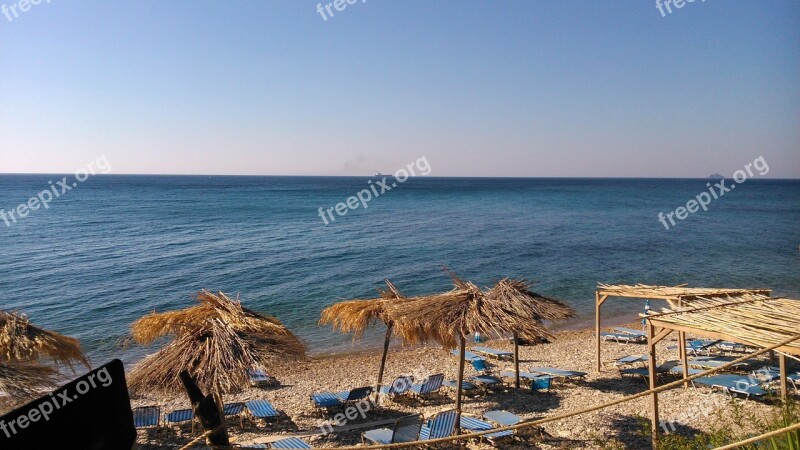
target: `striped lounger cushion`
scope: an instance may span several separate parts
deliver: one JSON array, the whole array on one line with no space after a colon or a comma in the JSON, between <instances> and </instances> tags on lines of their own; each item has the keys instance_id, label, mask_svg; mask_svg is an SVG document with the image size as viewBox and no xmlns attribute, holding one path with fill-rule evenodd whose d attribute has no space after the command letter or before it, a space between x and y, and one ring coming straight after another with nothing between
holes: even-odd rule
<instances>
[{"instance_id":1,"label":"striped lounger cushion","mask_svg":"<svg viewBox=\"0 0 800 450\"><path fill-rule=\"evenodd\" d=\"M273 442L271 445L272 448L277 449L309 449L313 448L310 445L298 438L290 437L292 438L288 438Z\"/></svg>"},{"instance_id":2,"label":"striped lounger cushion","mask_svg":"<svg viewBox=\"0 0 800 450\"><path fill-rule=\"evenodd\" d=\"M254 417L263 419L270 418L278 417L279 415L278 411L275 409L271 403L265 400L254 400L246 403L247 408Z\"/></svg>"}]
</instances>

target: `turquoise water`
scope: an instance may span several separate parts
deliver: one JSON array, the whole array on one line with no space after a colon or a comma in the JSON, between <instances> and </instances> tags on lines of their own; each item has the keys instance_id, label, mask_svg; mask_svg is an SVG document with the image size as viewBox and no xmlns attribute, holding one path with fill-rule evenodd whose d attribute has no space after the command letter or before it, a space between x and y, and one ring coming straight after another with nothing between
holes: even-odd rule
<instances>
[{"instance_id":1,"label":"turquoise water","mask_svg":"<svg viewBox=\"0 0 800 450\"><path fill-rule=\"evenodd\" d=\"M669 212L707 189L706 180L598 179L485 179L413 178L326 226L317 209L331 207L368 186L369 178L287 177L125 176L98 175L86 181L10 226L0 221L0 308L25 310L34 322L80 339L96 362L115 356L131 361L148 349L122 349L117 345L135 319L149 312L183 307L191 303L190 294L202 288L239 294L245 306L275 315L307 342L313 353L351 349L350 338L316 326L320 309L340 299L373 297L385 278L391 278L407 295L449 290L449 279L441 270L442 264L483 286L503 276L521 276L536 282L535 291L567 300L579 310L584 321L591 316L596 282L674 284L725 287L770 287L779 295L800 296L800 181L749 180L710 205L709 212L698 211L666 231L656 214ZM62 178L51 175L1 175L0 180L0 207L8 211ZM603 310L610 317L629 317L641 311L641 301L614 302Z\"/></svg>"}]
</instances>

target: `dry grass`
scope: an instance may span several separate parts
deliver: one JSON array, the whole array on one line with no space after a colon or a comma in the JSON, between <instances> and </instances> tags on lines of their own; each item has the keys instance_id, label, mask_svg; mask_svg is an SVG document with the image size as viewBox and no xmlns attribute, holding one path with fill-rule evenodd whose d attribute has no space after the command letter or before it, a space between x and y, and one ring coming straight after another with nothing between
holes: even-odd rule
<instances>
[{"instance_id":1,"label":"dry grass","mask_svg":"<svg viewBox=\"0 0 800 450\"><path fill-rule=\"evenodd\" d=\"M318 325L325 325L330 324L334 330L338 330L345 333L354 333L354 339L361 337L366 330L379 322L386 324L390 323L391 319L387 313L388 306L399 299L406 298L389 280L385 280L388 289L380 291L380 297L375 299L342 301L323 310Z\"/></svg>"},{"instance_id":2,"label":"dry grass","mask_svg":"<svg viewBox=\"0 0 800 450\"><path fill-rule=\"evenodd\" d=\"M49 358L57 365L62 365L74 370L73 363L79 363L90 369L90 362L83 352L78 340L58 333L40 328L30 323L26 316L13 312L0 311L0 358L9 361L26 362Z\"/></svg>"},{"instance_id":3,"label":"dry grass","mask_svg":"<svg viewBox=\"0 0 800 450\"><path fill-rule=\"evenodd\" d=\"M132 334L137 343L148 344L163 336L172 335L175 339L166 345L158 352L147 357L137 364L129 376L129 385L133 392L157 392L171 394L179 393L183 388L177 375L185 369L196 378L202 390L221 394L237 391L248 383L246 371L251 368L267 369L270 364L287 359L303 359L305 355L305 345L275 318L263 315L241 307L240 303L229 298L221 292L216 294L203 290L195 298L202 304L179 311L150 314L140 319L133 325Z\"/></svg>"},{"instance_id":4,"label":"dry grass","mask_svg":"<svg viewBox=\"0 0 800 450\"><path fill-rule=\"evenodd\" d=\"M17 405L37 397L42 393L54 389L60 377L59 372L53 368L34 362L0 362L0 391L4 392L10 395L12 400L12 404Z\"/></svg>"}]
</instances>

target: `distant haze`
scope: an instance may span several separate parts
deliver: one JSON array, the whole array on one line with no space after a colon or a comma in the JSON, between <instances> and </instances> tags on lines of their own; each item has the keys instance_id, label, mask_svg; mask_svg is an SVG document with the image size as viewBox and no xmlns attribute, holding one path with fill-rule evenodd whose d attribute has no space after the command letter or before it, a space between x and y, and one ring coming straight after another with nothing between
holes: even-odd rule
<instances>
[{"instance_id":1,"label":"distant haze","mask_svg":"<svg viewBox=\"0 0 800 450\"><path fill-rule=\"evenodd\" d=\"M800 178L800 2L789 0L762 2L692 2L664 17L652 1L580 2L483 2L403 0L357 2L331 16L317 12L317 1L221 2L187 0L174 2L43 2L16 16L0 16L0 173L70 173L105 154L114 173L282 175L364 175L392 173L425 155L435 176L705 177L716 172L727 176L761 156L770 164L769 178Z\"/></svg>"}]
</instances>

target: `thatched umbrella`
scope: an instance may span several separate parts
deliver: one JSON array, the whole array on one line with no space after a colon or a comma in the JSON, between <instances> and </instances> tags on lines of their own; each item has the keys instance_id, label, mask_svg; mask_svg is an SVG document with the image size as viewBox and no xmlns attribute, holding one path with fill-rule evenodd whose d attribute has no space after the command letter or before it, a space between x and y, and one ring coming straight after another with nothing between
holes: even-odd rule
<instances>
[{"instance_id":1,"label":"thatched umbrella","mask_svg":"<svg viewBox=\"0 0 800 450\"><path fill-rule=\"evenodd\" d=\"M464 281L452 274L455 288L449 292L435 296L410 298L398 305L389 305L388 315L394 320L397 334L409 343L437 342L447 348L460 347L460 354L456 410L461 411L465 348L467 336L475 332L500 338L511 335L531 340L554 337L543 324L538 306L529 296L511 295L499 295L496 290L494 296L483 291L471 282Z\"/></svg>"},{"instance_id":2,"label":"thatched umbrella","mask_svg":"<svg viewBox=\"0 0 800 450\"><path fill-rule=\"evenodd\" d=\"M247 370L253 368L266 369L268 365L279 360L305 358L305 348L302 342L275 318L263 315L242 307L239 302L231 299L221 292L214 293L204 290L197 294L196 299L200 304L183 310L161 313L152 313L136 321L132 327L132 336L137 343L147 345L164 336L173 336L174 340L136 365L129 378L129 385L133 391L150 390L173 394L183 390L178 374L185 370L194 376L201 388L219 395L238 389L248 381Z\"/></svg>"},{"instance_id":3,"label":"thatched umbrella","mask_svg":"<svg viewBox=\"0 0 800 450\"><path fill-rule=\"evenodd\" d=\"M523 279L516 279L504 278L488 291L486 295L496 299L502 303L524 302L531 308L531 313L540 321L562 322L575 317L576 313L574 309L563 301L543 296L530 291L528 282ZM516 387L520 388L519 365L519 336L515 333L513 334L514 348L515 380Z\"/></svg>"},{"instance_id":4,"label":"thatched umbrella","mask_svg":"<svg viewBox=\"0 0 800 450\"><path fill-rule=\"evenodd\" d=\"M27 317L19 313L4 311L0 311L0 360L12 362L29 362L49 358L57 365L64 365L74 371L73 363L79 363L91 369L90 362L83 352L78 340L58 333L40 328L30 323Z\"/></svg>"},{"instance_id":5,"label":"thatched umbrella","mask_svg":"<svg viewBox=\"0 0 800 450\"><path fill-rule=\"evenodd\" d=\"M58 371L50 367L41 364L37 362L0 362L0 391L4 392L10 396L14 404L25 400L34 398L42 392L53 389L56 385L60 375Z\"/></svg>"},{"instance_id":6,"label":"thatched umbrella","mask_svg":"<svg viewBox=\"0 0 800 450\"><path fill-rule=\"evenodd\" d=\"M381 361L376 386L376 396L379 395L394 324L387 312L388 306L406 298L396 287L392 282L386 278L387 290L380 290L380 298L361 300L350 300L337 303L323 310L319 321L320 325L330 324L334 330L338 330L345 333L353 333L355 339L361 337L366 330L380 322L386 325L386 331Z\"/></svg>"}]
</instances>

